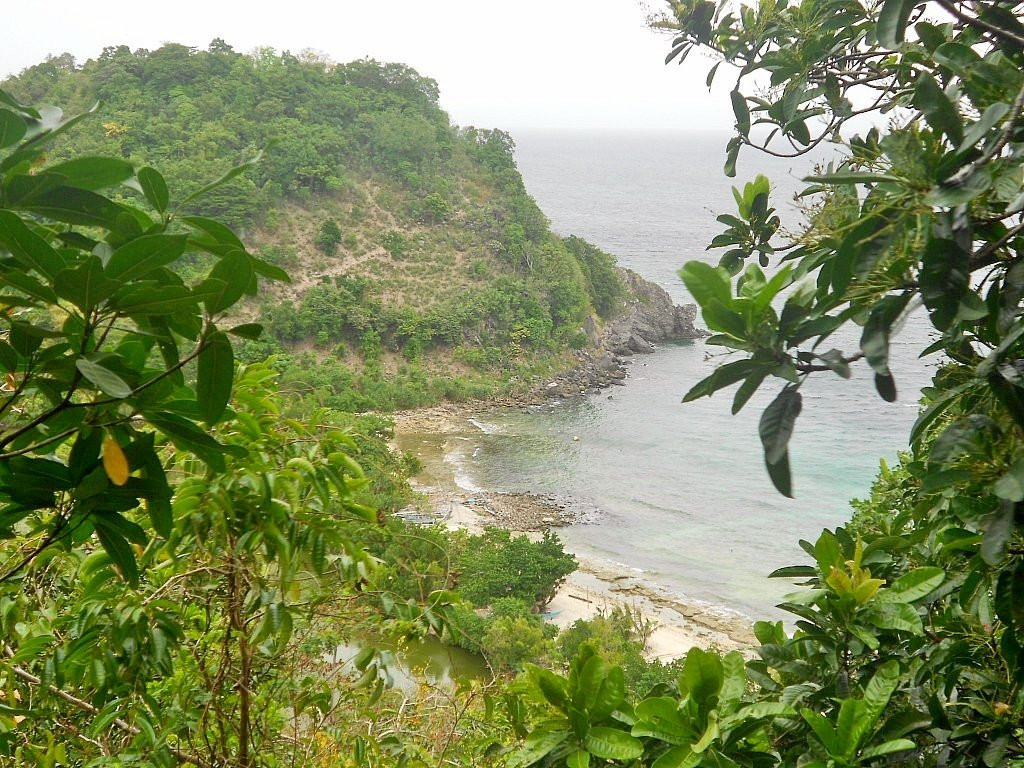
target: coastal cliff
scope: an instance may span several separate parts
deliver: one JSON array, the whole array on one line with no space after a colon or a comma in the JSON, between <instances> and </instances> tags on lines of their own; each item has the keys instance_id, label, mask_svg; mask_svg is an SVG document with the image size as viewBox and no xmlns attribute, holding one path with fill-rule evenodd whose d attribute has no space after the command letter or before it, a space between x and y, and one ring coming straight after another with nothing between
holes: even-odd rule
<instances>
[{"instance_id":1,"label":"coastal cliff","mask_svg":"<svg viewBox=\"0 0 1024 768\"><path fill-rule=\"evenodd\" d=\"M629 269L618 268L617 272L627 294L621 312L600 326L593 318L589 318L584 328L593 345L591 349L577 350L575 354L579 362L577 366L544 382L540 390L541 396L562 398L591 393L612 385L621 385L627 377L625 357L654 352L657 343L700 339L708 334L694 325L697 308L694 304L675 305L667 290Z\"/></svg>"},{"instance_id":2,"label":"coastal cliff","mask_svg":"<svg viewBox=\"0 0 1024 768\"><path fill-rule=\"evenodd\" d=\"M666 341L688 340L704 337L706 333L695 327L697 305L675 305L666 290L629 269L619 269L618 274L630 298L626 299L623 313L609 322L605 327L603 338L605 348L614 355L627 356L637 353L645 353L654 351L654 344Z\"/></svg>"}]
</instances>

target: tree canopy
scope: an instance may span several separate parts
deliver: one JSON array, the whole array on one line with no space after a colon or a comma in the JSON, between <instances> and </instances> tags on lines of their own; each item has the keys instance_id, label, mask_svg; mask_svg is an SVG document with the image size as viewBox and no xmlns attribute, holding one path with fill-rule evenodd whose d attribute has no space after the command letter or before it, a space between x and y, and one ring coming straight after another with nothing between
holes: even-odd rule
<instances>
[{"instance_id":1,"label":"tree canopy","mask_svg":"<svg viewBox=\"0 0 1024 768\"><path fill-rule=\"evenodd\" d=\"M295 391L318 391L319 400L346 408L405 408L507 386L507 378L527 379L531 368L557 358L570 344L586 342L578 330L587 314L606 317L620 309L622 289L612 258L582 241L558 238L526 190L515 164L513 138L501 131L453 126L438 104L438 84L405 65L362 60L341 64L316 56L261 49L246 55L216 41L205 51L171 43L154 50L105 49L100 56L79 64L69 54L47 60L4 82L4 88L27 103L58 103L82 111L102 99L102 116L55 138L48 151L52 159L114 154L137 166L159 166L169 188L186 190L271 146L261 163L182 205L181 212L212 218L237 228L254 254L297 275L295 290L270 290L245 301L245 312L266 317L267 336L239 350L246 361L277 353ZM396 352L408 369L423 368L435 375L383 376L381 360ZM175 267L186 276L205 267L204 255L189 253ZM467 381L451 381L452 363L467 371ZM291 352L317 346L311 360Z\"/></svg>"}]
</instances>

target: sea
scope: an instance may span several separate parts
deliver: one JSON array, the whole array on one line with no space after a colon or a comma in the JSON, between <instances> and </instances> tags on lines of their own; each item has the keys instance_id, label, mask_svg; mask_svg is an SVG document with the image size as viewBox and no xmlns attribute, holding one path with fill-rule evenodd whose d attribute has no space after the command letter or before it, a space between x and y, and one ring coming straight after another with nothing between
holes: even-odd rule
<instances>
[{"instance_id":1,"label":"sea","mask_svg":"<svg viewBox=\"0 0 1024 768\"><path fill-rule=\"evenodd\" d=\"M798 541L814 541L823 529L843 525L851 515L850 499L867 497L882 460L895 462L917 414L920 388L928 384L934 364L918 359L917 352L928 343L928 321L922 312L912 316L892 344L892 366L900 396L891 404L877 397L868 368L861 363L851 380L816 373L804 387L804 407L790 445L795 497L789 500L774 491L764 468L757 428L760 413L783 384L770 381L737 417L730 414L731 391L683 405L682 395L721 362L721 350L699 341L661 345L653 354L632 357L625 386L527 411L501 410L483 414L448 458L466 492L509 491L571 496L597 512L558 532L569 550L629 573L685 600L722 607L752 618L785 618L776 605L794 588L790 581L766 578L775 568L809 561ZM764 174L772 181L772 200L789 230L796 230L805 216L795 194L828 152L810 158L778 159L749 151L741 155L735 180L722 175L727 135L701 132L627 133L521 131L514 133L517 162L527 187L559 235L579 235L614 255L619 263L662 285L678 304L692 301L677 272L687 260L718 261L707 245L723 228L715 216L736 210L730 188ZM856 350L856 333L837 340Z\"/></svg>"}]
</instances>

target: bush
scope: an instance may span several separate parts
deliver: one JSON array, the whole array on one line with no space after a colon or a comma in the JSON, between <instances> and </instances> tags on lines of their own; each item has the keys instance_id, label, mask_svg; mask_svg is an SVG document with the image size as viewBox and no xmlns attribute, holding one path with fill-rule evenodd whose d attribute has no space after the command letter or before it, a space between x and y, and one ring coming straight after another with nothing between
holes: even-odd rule
<instances>
[{"instance_id":1,"label":"bush","mask_svg":"<svg viewBox=\"0 0 1024 768\"><path fill-rule=\"evenodd\" d=\"M550 655L552 644L541 622L524 617L503 616L493 620L484 637L482 643L483 654L494 669L498 672L520 670L526 662L536 663Z\"/></svg>"},{"instance_id":2,"label":"bush","mask_svg":"<svg viewBox=\"0 0 1024 768\"><path fill-rule=\"evenodd\" d=\"M458 586L463 597L478 606L491 604L500 598L516 598L528 605L542 607L553 597L564 577L576 569L577 562L574 556L565 552L561 542L555 534L546 531L540 541L532 542L525 536L512 536L507 530L489 529L481 536L474 539L471 546L461 553L457 561L457 569L462 574Z\"/></svg>"},{"instance_id":3,"label":"bush","mask_svg":"<svg viewBox=\"0 0 1024 768\"><path fill-rule=\"evenodd\" d=\"M334 220L327 220L322 223L314 242L316 246L319 250L327 255L334 255L341 240L342 236L339 226Z\"/></svg>"},{"instance_id":4,"label":"bush","mask_svg":"<svg viewBox=\"0 0 1024 768\"><path fill-rule=\"evenodd\" d=\"M399 260L405 254L408 248L408 242L404 236L399 232L392 230L382 233L380 240L381 244L391 257Z\"/></svg>"}]
</instances>

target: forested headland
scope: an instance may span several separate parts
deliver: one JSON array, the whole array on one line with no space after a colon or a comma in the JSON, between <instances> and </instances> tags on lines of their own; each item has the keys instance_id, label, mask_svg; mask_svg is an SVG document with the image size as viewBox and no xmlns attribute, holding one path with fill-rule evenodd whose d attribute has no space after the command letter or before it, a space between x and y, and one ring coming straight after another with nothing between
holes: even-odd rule
<instances>
[{"instance_id":1,"label":"forested headland","mask_svg":"<svg viewBox=\"0 0 1024 768\"><path fill-rule=\"evenodd\" d=\"M101 114L56 141L51 156L113 155L160 168L172 188L188 192L267 148L260 163L185 208L234 227L259 257L289 272L290 285L272 287L239 307L239 314L263 321L268 333L239 347L240 358L255 361L275 353L283 387L344 410L408 408L441 401L528 391L538 377L573 365L569 351L594 344L583 330L585 320L612 317L625 294L611 256L577 238L559 238L526 190L514 162L512 137L499 130L455 127L438 104L438 84L406 66L365 60L338 65L315 55L279 54L269 49L243 55L217 39L205 52L170 43L154 51L112 47L80 66L68 55L52 58L5 82L5 89L26 103L57 103L70 112L86 110L102 100ZM197 272L206 266L201 260L180 266Z\"/></svg>"}]
</instances>

